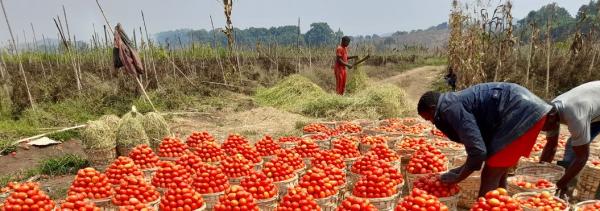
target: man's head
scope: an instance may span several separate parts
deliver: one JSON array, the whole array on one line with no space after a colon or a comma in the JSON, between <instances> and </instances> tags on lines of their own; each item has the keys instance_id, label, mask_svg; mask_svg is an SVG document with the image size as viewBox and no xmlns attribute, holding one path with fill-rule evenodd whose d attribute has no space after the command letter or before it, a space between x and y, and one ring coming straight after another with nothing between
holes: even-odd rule
<instances>
[{"instance_id":1,"label":"man's head","mask_svg":"<svg viewBox=\"0 0 600 211\"><path fill-rule=\"evenodd\" d=\"M349 46L351 39L349 36L343 36L341 39L341 46L345 47Z\"/></svg>"},{"instance_id":2,"label":"man's head","mask_svg":"<svg viewBox=\"0 0 600 211\"><path fill-rule=\"evenodd\" d=\"M437 108L437 104L440 96L441 94L438 92L430 91L423 94L418 103L418 114L423 118L429 121L433 122L434 116Z\"/></svg>"}]
</instances>

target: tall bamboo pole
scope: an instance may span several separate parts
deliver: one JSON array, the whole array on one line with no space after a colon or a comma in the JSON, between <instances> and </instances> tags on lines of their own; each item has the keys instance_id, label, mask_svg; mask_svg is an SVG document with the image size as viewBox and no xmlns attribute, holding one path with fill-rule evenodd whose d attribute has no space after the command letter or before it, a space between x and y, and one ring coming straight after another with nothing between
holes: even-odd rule
<instances>
[{"instance_id":1,"label":"tall bamboo pole","mask_svg":"<svg viewBox=\"0 0 600 211\"><path fill-rule=\"evenodd\" d=\"M12 30L11 26L9 22L8 16L4 5L3 0L0 0L0 4L9 30L9 33L11 37L12 45L14 50L14 54L16 55L19 65L19 69L22 75L25 85L28 96L29 101L32 109L35 110L35 106L32 95L31 94L28 82L22 63L15 39Z\"/></svg>"},{"instance_id":2,"label":"tall bamboo pole","mask_svg":"<svg viewBox=\"0 0 600 211\"><path fill-rule=\"evenodd\" d=\"M554 14L554 4L552 7L551 13L548 17L547 26L546 38L547 50L546 71L546 75L545 94L546 98L547 98L551 97L549 95L550 71L551 43L551 36L550 31L551 33L551 27L552 17Z\"/></svg>"}]
</instances>

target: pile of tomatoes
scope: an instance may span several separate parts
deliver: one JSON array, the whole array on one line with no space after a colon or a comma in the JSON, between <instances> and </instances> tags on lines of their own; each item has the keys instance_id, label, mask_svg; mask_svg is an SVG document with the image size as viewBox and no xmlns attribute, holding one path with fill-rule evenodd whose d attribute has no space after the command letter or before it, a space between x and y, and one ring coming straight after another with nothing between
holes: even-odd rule
<instances>
[{"instance_id":1,"label":"pile of tomatoes","mask_svg":"<svg viewBox=\"0 0 600 211\"><path fill-rule=\"evenodd\" d=\"M382 144L386 144L387 140L387 137L381 136L363 136L359 138L360 144L367 145L373 145Z\"/></svg>"},{"instance_id":2,"label":"pile of tomatoes","mask_svg":"<svg viewBox=\"0 0 600 211\"><path fill-rule=\"evenodd\" d=\"M129 154L128 157L132 159L139 169L150 169L156 167L159 161L159 159L153 151L148 145L144 144L136 146Z\"/></svg>"},{"instance_id":3,"label":"pile of tomatoes","mask_svg":"<svg viewBox=\"0 0 600 211\"><path fill-rule=\"evenodd\" d=\"M134 162L131 158L121 156L116 159L107 169L105 173L111 184L116 185L120 184L120 180L130 176L142 177L142 173L136 166Z\"/></svg>"},{"instance_id":4,"label":"pile of tomatoes","mask_svg":"<svg viewBox=\"0 0 600 211\"><path fill-rule=\"evenodd\" d=\"M216 142L204 142L199 144L198 148L194 151L194 154L198 156L204 162L218 162L222 160L225 156L224 152L223 151Z\"/></svg>"},{"instance_id":5,"label":"pile of tomatoes","mask_svg":"<svg viewBox=\"0 0 600 211\"><path fill-rule=\"evenodd\" d=\"M209 164L203 163L201 158L196 155L192 153L187 153L177 159L176 164L177 164L183 167L188 171L191 173L203 172L204 167Z\"/></svg>"},{"instance_id":6,"label":"pile of tomatoes","mask_svg":"<svg viewBox=\"0 0 600 211\"><path fill-rule=\"evenodd\" d=\"M367 171L371 171L375 169L381 169L384 167L390 167L390 165L380 160L375 156L371 154L368 154L360 158L355 162L353 164L350 170L353 173L362 175L366 173Z\"/></svg>"},{"instance_id":7,"label":"pile of tomatoes","mask_svg":"<svg viewBox=\"0 0 600 211\"><path fill-rule=\"evenodd\" d=\"M530 197L526 197L519 199L520 204L523 206L534 209L546 211L549 210L566 210L567 206L564 202L560 200L555 197L550 193L546 191L543 192L538 194L534 196Z\"/></svg>"},{"instance_id":8,"label":"pile of tomatoes","mask_svg":"<svg viewBox=\"0 0 600 211\"><path fill-rule=\"evenodd\" d=\"M252 168L253 164L250 160L248 160L241 155L237 154L238 155L228 156L221 162L221 168L224 174L231 178L238 178L243 177L248 175L253 167Z\"/></svg>"},{"instance_id":9,"label":"pile of tomatoes","mask_svg":"<svg viewBox=\"0 0 600 211\"><path fill-rule=\"evenodd\" d=\"M450 209L446 205L442 204L437 197L433 196L422 190L414 188L410 195L403 198L401 202L396 206L395 211L404 211L417 210L440 211L447 211Z\"/></svg>"},{"instance_id":10,"label":"pile of tomatoes","mask_svg":"<svg viewBox=\"0 0 600 211\"><path fill-rule=\"evenodd\" d=\"M136 198L130 198L129 201L128 205L120 206L119 207L119 211L153 211L154 209L150 207L146 204Z\"/></svg>"},{"instance_id":11,"label":"pile of tomatoes","mask_svg":"<svg viewBox=\"0 0 600 211\"><path fill-rule=\"evenodd\" d=\"M161 157L169 157L173 158L181 156L186 152L187 148L188 147L179 140L180 139L174 138L166 138L160 143L159 147L159 151L158 155Z\"/></svg>"},{"instance_id":12,"label":"pile of tomatoes","mask_svg":"<svg viewBox=\"0 0 600 211\"><path fill-rule=\"evenodd\" d=\"M505 189L501 188L496 189L485 194L485 197L480 197L471 208L471 211L486 211L501 210L505 209L510 210L520 211L524 210L520 206L519 201L516 200L510 197Z\"/></svg>"},{"instance_id":13,"label":"pile of tomatoes","mask_svg":"<svg viewBox=\"0 0 600 211\"><path fill-rule=\"evenodd\" d=\"M590 163L592 166L593 167L600 167L600 160L592 160L594 161L590 161Z\"/></svg>"},{"instance_id":14,"label":"pile of tomatoes","mask_svg":"<svg viewBox=\"0 0 600 211\"><path fill-rule=\"evenodd\" d=\"M287 136L283 137L280 137L278 140L279 143L296 143L302 141L300 140L304 140L300 137L292 136Z\"/></svg>"},{"instance_id":15,"label":"pile of tomatoes","mask_svg":"<svg viewBox=\"0 0 600 211\"><path fill-rule=\"evenodd\" d=\"M15 184L12 189L13 191L7 199L6 199L2 208L2 211L9 211L32 210L37 210L52 211L55 207L55 203L50 199L51 198L39 189L39 184L30 182L25 182L27 183Z\"/></svg>"},{"instance_id":16,"label":"pile of tomatoes","mask_svg":"<svg viewBox=\"0 0 600 211\"><path fill-rule=\"evenodd\" d=\"M600 210L600 201L595 201L594 203L588 204L578 208L578 209L575 210L577 211L595 211Z\"/></svg>"},{"instance_id":17,"label":"pile of tomatoes","mask_svg":"<svg viewBox=\"0 0 600 211\"><path fill-rule=\"evenodd\" d=\"M305 138L307 138L313 141L318 141L316 142L328 140L331 136L327 134L308 134L310 135L306 135Z\"/></svg>"},{"instance_id":18,"label":"pile of tomatoes","mask_svg":"<svg viewBox=\"0 0 600 211\"><path fill-rule=\"evenodd\" d=\"M255 199L259 200L263 200L270 199L277 196L278 192L277 186L274 185L273 180L267 177L263 172L257 171L252 171L248 176L242 179L240 184L246 191L250 192Z\"/></svg>"},{"instance_id":19,"label":"pile of tomatoes","mask_svg":"<svg viewBox=\"0 0 600 211\"><path fill-rule=\"evenodd\" d=\"M262 171L266 174L267 177L273 179L274 182L278 182L287 180L293 178L295 175L294 168L287 163L282 160L281 158L277 157L272 160L268 162L264 163Z\"/></svg>"},{"instance_id":20,"label":"pile of tomatoes","mask_svg":"<svg viewBox=\"0 0 600 211\"><path fill-rule=\"evenodd\" d=\"M249 144L244 144L240 146L239 145L238 154L239 154L243 156L246 159L250 161L254 164L260 164L258 163L262 162L262 158L260 154L255 147L254 147Z\"/></svg>"},{"instance_id":21,"label":"pile of tomatoes","mask_svg":"<svg viewBox=\"0 0 600 211\"><path fill-rule=\"evenodd\" d=\"M311 140L302 140L293 148L296 153L301 154L299 155L303 158L310 158L317 154L319 150L320 150L318 145Z\"/></svg>"},{"instance_id":22,"label":"pile of tomatoes","mask_svg":"<svg viewBox=\"0 0 600 211\"><path fill-rule=\"evenodd\" d=\"M391 179L390 177L383 175L376 174L374 171L368 171L361 177L355 185L353 191L352 195L363 198L383 198L390 197L398 193L396 182Z\"/></svg>"},{"instance_id":23,"label":"pile of tomatoes","mask_svg":"<svg viewBox=\"0 0 600 211\"><path fill-rule=\"evenodd\" d=\"M228 177L222 172L220 168L211 165L207 165L203 171L198 172L192 176L192 186L197 193L204 194L209 194L222 192L230 186L229 183Z\"/></svg>"},{"instance_id":24,"label":"pile of tomatoes","mask_svg":"<svg viewBox=\"0 0 600 211\"><path fill-rule=\"evenodd\" d=\"M308 170L304 176L300 180L298 186L306 189L308 193L314 197L314 198L319 199L325 198L337 194L337 182L332 182L324 170L317 168L313 168Z\"/></svg>"},{"instance_id":25,"label":"pile of tomatoes","mask_svg":"<svg viewBox=\"0 0 600 211\"><path fill-rule=\"evenodd\" d=\"M421 174L438 173L447 170L447 160L445 156L436 148L430 145L424 145L415 152L412 156L406 168L408 173L415 174Z\"/></svg>"},{"instance_id":26,"label":"pile of tomatoes","mask_svg":"<svg viewBox=\"0 0 600 211\"><path fill-rule=\"evenodd\" d=\"M194 132L188 137L186 141L186 145L191 148L195 148L198 147L199 144L203 142L214 142L215 140L213 136L209 133L205 131L203 132Z\"/></svg>"},{"instance_id":27,"label":"pile of tomatoes","mask_svg":"<svg viewBox=\"0 0 600 211\"><path fill-rule=\"evenodd\" d=\"M442 198L454 196L460 192L459 186L455 184L453 185L449 185L444 183L440 181L440 176L436 174L430 174L428 175L419 177L413 183L413 187L418 189L423 190L432 195L436 197Z\"/></svg>"},{"instance_id":28,"label":"pile of tomatoes","mask_svg":"<svg viewBox=\"0 0 600 211\"><path fill-rule=\"evenodd\" d=\"M519 180L515 181L515 185L525 189L545 189L554 187L555 185L551 182L545 179L538 179L536 182L520 181Z\"/></svg>"},{"instance_id":29,"label":"pile of tomatoes","mask_svg":"<svg viewBox=\"0 0 600 211\"><path fill-rule=\"evenodd\" d=\"M346 174L343 170L333 166L316 166L312 168L318 168L322 169L329 178L334 184L337 188L344 186L346 182Z\"/></svg>"},{"instance_id":30,"label":"pile of tomatoes","mask_svg":"<svg viewBox=\"0 0 600 211\"><path fill-rule=\"evenodd\" d=\"M396 142L395 144L395 148L399 150L413 150L421 147L422 146L427 144L427 140L425 138L419 137L420 138L414 137L406 137L401 140Z\"/></svg>"},{"instance_id":31,"label":"pile of tomatoes","mask_svg":"<svg viewBox=\"0 0 600 211\"><path fill-rule=\"evenodd\" d=\"M151 182L155 187L164 188L173 188L180 187L189 183L191 175L189 171L186 170L186 168L180 165L169 162L161 162L160 167L153 177Z\"/></svg>"},{"instance_id":32,"label":"pile of tomatoes","mask_svg":"<svg viewBox=\"0 0 600 211\"><path fill-rule=\"evenodd\" d=\"M327 166L331 165L332 166L340 169L344 169L345 167L345 163L341 155L329 150L320 150L311 160L311 165L314 166Z\"/></svg>"},{"instance_id":33,"label":"pile of tomatoes","mask_svg":"<svg viewBox=\"0 0 600 211\"><path fill-rule=\"evenodd\" d=\"M151 185L146 183L143 178L139 177L130 176L122 179L119 185L115 189L115 194L112 199L113 204L120 206L125 206L132 205L129 199L134 198L138 199L143 203L148 203L153 202L159 199L160 194L155 187Z\"/></svg>"},{"instance_id":34,"label":"pile of tomatoes","mask_svg":"<svg viewBox=\"0 0 600 211\"><path fill-rule=\"evenodd\" d=\"M108 178L103 174L96 170L92 168L85 168L78 171L76 176L68 191L68 195L82 194L86 197L92 199L104 199L110 197L112 194L112 190L111 185Z\"/></svg>"},{"instance_id":35,"label":"pile of tomatoes","mask_svg":"<svg viewBox=\"0 0 600 211\"><path fill-rule=\"evenodd\" d=\"M168 189L164 194L164 195L161 199L159 206L159 209L164 211L187 210L195 210L203 207L204 203L202 196L191 188L187 187L178 187L176 188Z\"/></svg>"},{"instance_id":36,"label":"pile of tomatoes","mask_svg":"<svg viewBox=\"0 0 600 211\"><path fill-rule=\"evenodd\" d=\"M343 133L353 134L355 133L359 133L362 131L362 127L359 125L354 123L346 122L337 126L336 129L337 130Z\"/></svg>"},{"instance_id":37,"label":"pile of tomatoes","mask_svg":"<svg viewBox=\"0 0 600 211\"><path fill-rule=\"evenodd\" d=\"M249 192L245 191L241 186L234 185L225 191L225 194L219 197L219 202L215 206L213 210L216 211L229 211L234 210L255 211L259 211L256 201Z\"/></svg>"},{"instance_id":38,"label":"pile of tomatoes","mask_svg":"<svg viewBox=\"0 0 600 211\"><path fill-rule=\"evenodd\" d=\"M248 144L248 140L244 137L240 135L236 134L230 134L221 147L227 155L233 155L237 154L240 149L240 147L244 144Z\"/></svg>"},{"instance_id":39,"label":"pile of tomatoes","mask_svg":"<svg viewBox=\"0 0 600 211\"><path fill-rule=\"evenodd\" d=\"M98 207L83 194L73 194L75 195L70 195L66 197L65 201L61 204L60 209L60 210L65 211L77 210L78 211L100 211L100 208Z\"/></svg>"},{"instance_id":40,"label":"pile of tomatoes","mask_svg":"<svg viewBox=\"0 0 600 211\"><path fill-rule=\"evenodd\" d=\"M336 211L378 211L378 210L374 205L370 203L368 199L359 198L357 197L349 196L338 206Z\"/></svg>"},{"instance_id":41,"label":"pile of tomatoes","mask_svg":"<svg viewBox=\"0 0 600 211\"><path fill-rule=\"evenodd\" d=\"M267 135L256 143L255 147L258 152L260 156L269 156L274 155L277 150L281 149L280 145L273 140L272 137Z\"/></svg>"},{"instance_id":42,"label":"pile of tomatoes","mask_svg":"<svg viewBox=\"0 0 600 211\"><path fill-rule=\"evenodd\" d=\"M295 187L289 189L287 193L282 199L277 208L278 211L287 211L306 210L321 211L320 206L316 202L312 195L308 193L306 189L299 187Z\"/></svg>"},{"instance_id":43,"label":"pile of tomatoes","mask_svg":"<svg viewBox=\"0 0 600 211\"><path fill-rule=\"evenodd\" d=\"M306 125L303 128L304 133L325 133L331 130L329 129L326 125L319 123L310 123Z\"/></svg>"},{"instance_id":44,"label":"pile of tomatoes","mask_svg":"<svg viewBox=\"0 0 600 211\"><path fill-rule=\"evenodd\" d=\"M396 153L387 147L387 145L383 144L379 144L372 147L368 152L380 160L384 161L385 162L391 162L398 161L400 158Z\"/></svg>"},{"instance_id":45,"label":"pile of tomatoes","mask_svg":"<svg viewBox=\"0 0 600 211\"><path fill-rule=\"evenodd\" d=\"M359 149L353 141L347 138L343 137L340 138L332 142L332 151L336 153L341 155L342 157L346 159L351 158L357 158L361 156Z\"/></svg>"},{"instance_id":46,"label":"pile of tomatoes","mask_svg":"<svg viewBox=\"0 0 600 211\"><path fill-rule=\"evenodd\" d=\"M287 164L292 167L294 171L303 170L306 166L302 158L299 154L294 151L290 149L282 149L277 151L276 152L276 158Z\"/></svg>"}]
</instances>

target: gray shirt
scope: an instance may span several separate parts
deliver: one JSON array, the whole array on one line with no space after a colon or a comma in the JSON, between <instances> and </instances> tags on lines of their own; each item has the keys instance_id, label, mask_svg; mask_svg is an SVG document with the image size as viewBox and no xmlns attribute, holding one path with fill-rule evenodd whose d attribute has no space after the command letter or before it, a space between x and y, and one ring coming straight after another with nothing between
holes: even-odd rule
<instances>
[{"instance_id":1,"label":"gray shirt","mask_svg":"<svg viewBox=\"0 0 600 211\"><path fill-rule=\"evenodd\" d=\"M552 102L557 108L562 123L567 124L571 136L570 140L573 146L579 146L587 144L591 141L590 127L591 123L600 121L600 81L593 81L579 86L555 98Z\"/></svg>"}]
</instances>

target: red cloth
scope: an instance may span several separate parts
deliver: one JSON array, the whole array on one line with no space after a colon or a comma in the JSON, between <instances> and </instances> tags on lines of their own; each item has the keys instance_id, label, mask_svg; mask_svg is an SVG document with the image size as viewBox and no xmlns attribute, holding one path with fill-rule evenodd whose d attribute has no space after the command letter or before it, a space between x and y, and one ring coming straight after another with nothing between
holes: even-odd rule
<instances>
[{"instance_id":1,"label":"red cloth","mask_svg":"<svg viewBox=\"0 0 600 211\"><path fill-rule=\"evenodd\" d=\"M342 59L343 62L347 63L348 61L348 56L347 49L346 47L338 46L336 50L336 59L334 67L334 72L336 79L336 90L337 94L342 95L344 94L346 81L346 66L338 61L338 57Z\"/></svg>"},{"instance_id":2,"label":"red cloth","mask_svg":"<svg viewBox=\"0 0 600 211\"><path fill-rule=\"evenodd\" d=\"M527 132L500 151L491 157L486 161L486 165L488 165L491 167L511 167L516 165L521 157L529 157L534 146L536 142L537 138L543 127L546 120L546 116L545 116L527 131Z\"/></svg>"}]
</instances>

